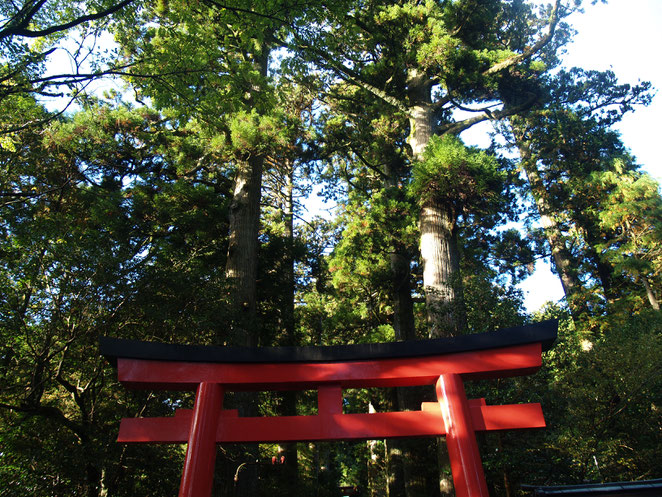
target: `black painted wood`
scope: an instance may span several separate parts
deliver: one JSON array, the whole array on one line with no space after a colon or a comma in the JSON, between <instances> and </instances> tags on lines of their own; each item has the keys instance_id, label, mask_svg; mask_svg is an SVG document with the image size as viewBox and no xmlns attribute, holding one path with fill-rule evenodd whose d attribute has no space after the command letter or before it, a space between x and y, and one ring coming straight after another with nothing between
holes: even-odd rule
<instances>
[{"instance_id":1,"label":"black painted wood","mask_svg":"<svg viewBox=\"0 0 662 497\"><path fill-rule=\"evenodd\" d=\"M100 337L100 351L111 363L116 364L117 358L125 358L170 361L225 363L315 362L330 362L417 357L493 349L533 343L542 343L543 350L549 350L557 336L558 323L555 319L539 323L478 334L466 335L450 338L443 338L413 341L329 346L281 347L228 347L170 344L121 339L109 337Z\"/></svg>"},{"instance_id":2,"label":"black painted wood","mask_svg":"<svg viewBox=\"0 0 662 497\"><path fill-rule=\"evenodd\" d=\"M522 489L533 492L535 497L553 496L574 497L604 496L615 497L658 497L662 496L662 479L639 481L625 482L617 482L597 484L569 485L565 486L546 486L522 485Z\"/></svg>"}]
</instances>

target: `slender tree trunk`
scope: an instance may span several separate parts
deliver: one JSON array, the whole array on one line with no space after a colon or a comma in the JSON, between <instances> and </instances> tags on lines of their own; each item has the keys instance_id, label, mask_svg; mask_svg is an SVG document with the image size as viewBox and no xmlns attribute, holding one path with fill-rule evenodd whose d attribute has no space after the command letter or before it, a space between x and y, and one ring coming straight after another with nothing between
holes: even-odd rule
<instances>
[{"instance_id":1,"label":"slender tree trunk","mask_svg":"<svg viewBox=\"0 0 662 497\"><path fill-rule=\"evenodd\" d=\"M403 247L395 247L395 252L390 255L391 280L393 295L393 325L396 341L408 340L412 340L416 338L415 325L414 321L411 279L411 258L405 254Z\"/></svg>"},{"instance_id":2,"label":"slender tree trunk","mask_svg":"<svg viewBox=\"0 0 662 497\"><path fill-rule=\"evenodd\" d=\"M416 339L411 276L411 264L412 256L403 244L396 241L389 256L390 270L391 299L393 310L392 324L396 341L411 340ZM386 491L389 497L404 497L411 494L412 483L417 477L414 461L422 458L417 455L416 444L421 445L418 441L413 444L401 439L390 439L385 442L387 478ZM405 170L404 160L394 149L390 154L391 160L386 163L384 187L389 197L401 202L405 200L404 192L401 186ZM404 388L395 388L392 393L390 401L390 410L420 410L420 395L413 395ZM409 482L410 491L408 493L406 482ZM418 470L418 478L423 474ZM424 487L423 479L420 488ZM418 449L418 453L424 452Z\"/></svg>"},{"instance_id":3,"label":"slender tree trunk","mask_svg":"<svg viewBox=\"0 0 662 497\"><path fill-rule=\"evenodd\" d=\"M391 295L394 313L392 323L397 341L408 340L414 340L416 336L413 307L411 276L411 256L403 244L396 240L390 255ZM390 197L400 202L404 201L404 190L399 186L402 182L404 167L402 159L393 151L393 160L387 163L385 170L386 177L384 185Z\"/></svg>"},{"instance_id":4,"label":"slender tree trunk","mask_svg":"<svg viewBox=\"0 0 662 497\"><path fill-rule=\"evenodd\" d=\"M403 247L396 246L390 257L391 280L392 290L392 300L394 312L392 325L393 325L396 341L411 340L416 338L413 310L413 301L411 293L411 273L410 266L411 260L404 252ZM411 461L411 456L405 441L398 439L388 439L386 443L387 460L386 462L388 474L387 481L387 491L389 497L406 497L405 479L405 460ZM405 388L397 388L393 390L392 410L404 410L412 407L405 405L404 400L406 395Z\"/></svg>"},{"instance_id":5,"label":"slender tree trunk","mask_svg":"<svg viewBox=\"0 0 662 497\"><path fill-rule=\"evenodd\" d=\"M655 311L659 311L660 309L659 303L650 285L645 277L641 277L641 280L646 291L647 297L650 305Z\"/></svg>"},{"instance_id":6,"label":"slender tree trunk","mask_svg":"<svg viewBox=\"0 0 662 497\"><path fill-rule=\"evenodd\" d=\"M526 140L524 125L516 123L512 118L511 125L521 159L521 165L527 177L530 189L540 216L540 221L551 249L553 261L559 276L568 305L575 321L587 310L586 304L583 294L583 286L576 271L577 265L566 246L560 227L554 216L554 212L549 193L539 173L535 159Z\"/></svg>"},{"instance_id":7,"label":"slender tree trunk","mask_svg":"<svg viewBox=\"0 0 662 497\"><path fill-rule=\"evenodd\" d=\"M294 312L295 285L294 278L294 226L293 222L294 208L293 192L294 188L294 172L292 160L286 159L284 163L283 180L283 187L281 191L281 208L284 225L284 250L280 272L283 290L280 305L281 318L283 331L283 338L278 345L291 346L297 345ZM298 452L296 443L285 443L278 447L285 459L281 475L280 482L284 495L295 495L298 487ZM280 415L287 416L296 416L297 393L293 391L286 391L281 393L282 399Z\"/></svg>"},{"instance_id":8,"label":"slender tree trunk","mask_svg":"<svg viewBox=\"0 0 662 497\"><path fill-rule=\"evenodd\" d=\"M286 345L296 345L295 323L294 316L295 283L294 278L294 198L294 167L291 160L286 160L284 176L284 185L282 193L282 207L284 226L284 231L283 235L285 248L282 267L282 278L284 289L281 309L283 318L283 326L285 333Z\"/></svg>"},{"instance_id":9,"label":"slender tree trunk","mask_svg":"<svg viewBox=\"0 0 662 497\"><path fill-rule=\"evenodd\" d=\"M384 487L381 479L383 462L378 440L368 440L366 443L368 448L369 456L367 463L368 487L368 493L369 497L383 497L384 493ZM376 413L376 411L371 401L369 402L368 407L368 413Z\"/></svg>"}]
</instances>

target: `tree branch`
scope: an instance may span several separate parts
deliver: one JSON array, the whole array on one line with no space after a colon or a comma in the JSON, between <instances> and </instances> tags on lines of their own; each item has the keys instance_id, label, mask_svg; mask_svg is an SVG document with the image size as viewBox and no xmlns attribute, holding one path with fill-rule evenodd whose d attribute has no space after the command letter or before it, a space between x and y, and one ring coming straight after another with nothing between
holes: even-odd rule
<instances>
[{"instance_id":1,"label":"tree branch","mask_svg":"<svg viewBox=\"0 0 662 497\"><path fill-rule=\"evenodd\" d=\"M490 75L496 73L513 66L530 57L542 49L552 39L559 21L559 12L561 0L556 0L551 12L549 22L549 30L541 39L532 46L522 52L496 64L485 71L484 71L483 75Z\"/></svg>"},{"instance_id":2,"label":"tree branch","mask_svg":"<svg viewBox=\"0 0 662 497\"><path fill-rule=\"evenodd\" d=\"M61 410L53 406L45 406L41 405L33 407L11 405L2 403L0 403L0 408L23 413L29 416L40 416L54 420L71 431L82 440L87 439L87 434L83 427L67 418Z\"/></svg>"},{"instance_id":3,"label":"tree branch","mask_svg":"<svg viewBox=\"0 0 662 497\"><path fill-rule=\"evenodd\" d=\"M341 64L337 63L325 52L315 47L304 42L299 35L295 33L294 36L299 44L300 49L311 51L317 58L321 65L334 71L340 77L344 80L362 88L376 96L397 109L408 114L408 107L400 100L368 82L357 72Z\"/></svg>"},{"instance_id":4,"label":"tree branch","mask_svg":"<svg viewBox=\"0 0 662 497\"><path fill-rule=\"evenodd\" d=\"M205 3L210 5L219 9L227 10L235 13L246 14L270 20L275 21L282 24L288 24L287 20L280 18L270 14L261 13L253 10L236 7L231 6L214 0L203 0Z\"/></svg>"},{"instance_id":5,"label":"tree branch","mask_svg":"<svg viewBox=\"0 0 662 497\"><path fill-rule=\"evenodd\" d=\"M521 112L529 108L535 104L538 98L537 94L532 94L529 99L521 104L510 107L507 107L499 111L493 112L485 111L483 114L457 122L439 126L439 133L444 134L448 133L453 134L458 134L476 124L488 120L498 120Z\"/></svg>"},{"instance_id":6,"label":"tree branch","mask_svg":"<svg viewBox=\"0 0 662 497\"><path fill-rule=\"evenodd\" d=\"M27 28L31 20L46 2L46 0L40 0L34 7L24 14L20 11L14 19L23 17L17 24L12 25L10 20L9 26L0 30L0 40L12 36L19 36L31 38L41 37L70 29L83 23L103 18L112 14L122 9L133 2L135 0L123 0L116 4L106 9L96 13L84 15L65 23L34 31Z\"/></svg>"}]
</instances>

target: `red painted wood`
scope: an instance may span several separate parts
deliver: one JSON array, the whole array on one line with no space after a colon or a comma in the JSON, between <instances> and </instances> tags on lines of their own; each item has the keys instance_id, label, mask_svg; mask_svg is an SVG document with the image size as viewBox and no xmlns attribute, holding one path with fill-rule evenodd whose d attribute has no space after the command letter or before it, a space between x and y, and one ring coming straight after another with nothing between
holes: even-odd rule
<instances>
[{"instance_id":1,"label":"red painted wood","mask_svg":"<svg viewBox=\"0 0 662 497\"><path fill-rule=\"evenodd\" d=\"M342 389L340 385L326 385L318 387L318 414L321 416L325 416L337 414L342 414L343 400Z\"/></svg>"},{"instance_id":2,"label":"red painted wood","mask_svg":"<svg viewBox=\"0 0 662 497\"><path fill-rule=\"evenodd\" d=\"M187 434L188 442L186 455L179 493L179 497L206 497L211 495L216 454L215 432L217 428L223 401L223 390L221 385L213 383L202 383L198 386L195 404L192 415L189 419L190 433ZM182 417L174 419L184 420Z\"/></svg>"},{"instance_id":3,"label":"red painted wood","mask_svg":"<svg viewBox=\"0 0 662 497\"><path fill-rule=\"evenodd\" d=\"M437 396L446 429L446 441L451 465L456 497L489 497L481 460L477 444L469 405L461 377L456 374L444 374L439 377L436 386Z\"/></svg>"},{"instance_id":4,"label":"red painted wood","mask_svg":"<svg viewBox=\"0 0 662 497\"><path fill-rule=\"evenodd\" d=\"M441 413L440 406L439 402L421 402L421 411ZM474 410L478 413L480 412L480 406L487 406L485 398L480 398L476 399L468 399L468 404L473 414ZM175 413L176 416L179 410L178 409Z\"/></svg>"},{"instance_id":5,"label":"red painted wood","mask_svg":"<svg viewBox=\"0 0 662 497\"><path fill-rule=\"evenodd\" d=\"M544 428L546 425L541 405L538 403L522 404L500 405L486 405L484 399L469 399L468 403L470 410L472 426L475 431L494 431L531 428ZM437 402L424 402L422 405L422 410L428 412L435 412L441 414L441 405Z\"/></svg>"},{"instance_id":6,"label":"red painted wood","mask_svg":"<svg viewBox=\"0 0 662 497\"><path fill-rule=\"evenodd\" d=\"M403 437L440 436L446 433L439 403L423 403L423 411L396 412L365 414L338 414L323 416L303 416L238 418L235 411L221 411L216 437L216 443L285 442L322 440L353 440ZM187 409L177 410L174 417L164 418L128 418L122 420L118 441L125 443L183 443L187 441L192 411ZM483 431L537 428L545 426L542 410L539 404L485 406L482 399L469 400L471 421L475 431Z\"/></svg>"},{"instance_id":7,"label":"red painted wood","mask_svg":"<svg viewBox=\"0 0 662 497\"><path fill-rule=\"evenodd\" d=\"M222 383L227 390L304 390L322 385L337 384L343 388L368 387L407 386L433 384L440 374L453 373L462 375L463 379L478 379L530 374L538 370L541 365L541 343L497 349L428 357L328 363L277 363L255 364L199 363L156 361L118 358L118 378L126 387L137 388L182 390L193 389L201 382Z\"/></svg>"},{"instance_id":8,"label":"red painted wood","mask_svg":"<svg viewBox=\"0 0 662 497\"><path fill-rule=\"evenodd\" d=\"M284 442L322 440L353 440L446 435L457 497L487 497L487 491L474 431L485 431L541 427L545 426L540 404L487 406L484 399L466 400L463 380L530 374L541 367L541 343L494 349L426 357L322 363L196 363L118 359L118 377L127 387L177 390L198 389L194 410L177 410L174 417L122 419L118 441L134 443L189 443L179 497L203 497L210 496L217 443ZM318 416L239 417L236 410L222 410L223 390L300 390L318 388ZM436 383L438 403L422 403L422 411L357 414L342 414L343 388L409 386Z\"/></svg>"}]
</instances>

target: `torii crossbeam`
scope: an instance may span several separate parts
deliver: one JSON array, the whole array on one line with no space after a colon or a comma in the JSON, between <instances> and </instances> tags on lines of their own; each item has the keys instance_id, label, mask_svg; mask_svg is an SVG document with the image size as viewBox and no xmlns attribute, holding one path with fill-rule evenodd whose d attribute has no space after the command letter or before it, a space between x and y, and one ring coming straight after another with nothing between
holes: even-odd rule
<instances>
[{"instance_id":1,"label":"torii crossbeam","mask_svg":"<svg viewBox=\"0 0 662 497\"><path fill-rule=\"evenodd\" d=\"M323 347L242 348L175 345L101 337L101 353L117 366L119 381L129 388L197 391L193 410L179 408L171 418L126 418L122 420L118 441L125 443L188 443L179 497L210 497L216 453L215 445L219 443L276 442L377 439L399 437L446 436L457 497L489 497L475 435L476 431L502 430L545 427L540 404L486 405L484 399L467 399L463 381L530 374L541 368L541 350L547 350L556 338L557 321L547 321L538 324L446 339ZM222 409L224 391L318 390L318 414L309 416L239 417L237 411ZM436 384L437 402L424 402L419 411L354 414L343 414L343 388L395 387Z\"/></svg>"}]
</instances>

